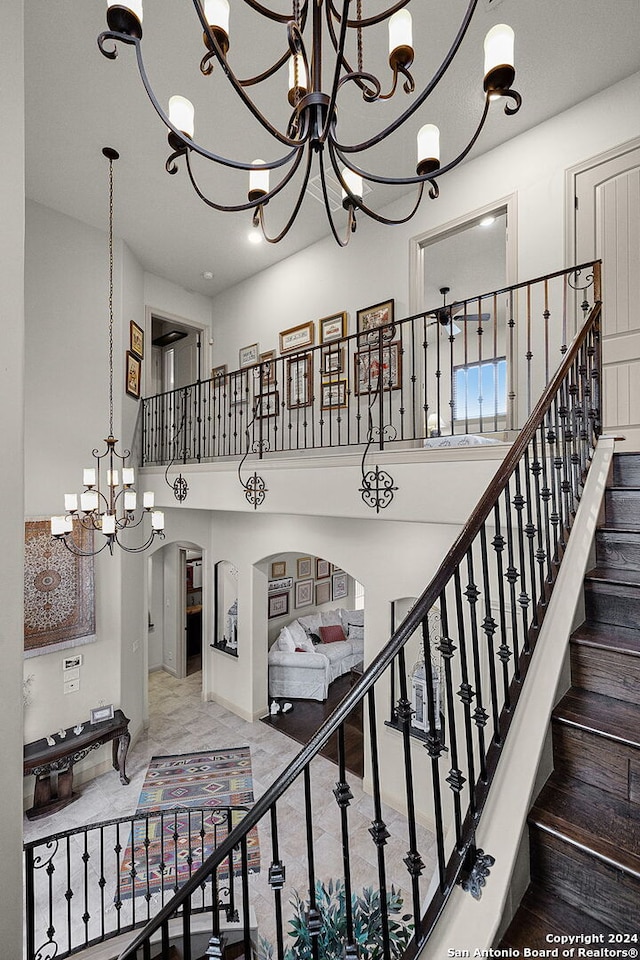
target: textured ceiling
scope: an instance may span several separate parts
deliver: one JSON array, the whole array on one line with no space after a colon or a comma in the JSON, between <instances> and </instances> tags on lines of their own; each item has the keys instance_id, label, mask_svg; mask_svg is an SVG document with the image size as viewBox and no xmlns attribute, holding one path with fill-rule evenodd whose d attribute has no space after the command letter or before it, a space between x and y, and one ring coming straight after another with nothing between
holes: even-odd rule
<instances>
[{"instance_id":1,"label":"textured ceiling","mask_svg":"<svg viewBox=\"0 0 640 960\"><path fill-rule=\"evenodd\" d=\"M210 296L327 235L328 227L321 204L309 196L287 240L276 246L247 244L250 214L223 214L210 210L194 195L184 169L171 178L163 168L169 152L165 131L139 81L133 48L121 45L115 63L102 57L95 38L106 26L104 0L30 0L25 5L27 164L27 196L99 228L106 228L107 165L100 151L104 145L114 145L122 154L116 168L116 234L124 238L146 270ZM413 175L416 130L422 122L437 122L441 128L443 163L459 149L482 108L482 40L489 26L504 20L516 29L516 86L525 100L519 115L510 119L496 110L472 155L478 155L640 69L640 3L636 0L480 0L473 22L456 62L424 113L371 158L370 167L381 172L393 157L394 174ZM279 154L237 101L220 71L205 80L197 68L204 50L192 0L146 0L143 47L148 74L162 104L173 92L189 96L196 105L197 139L211 149L240 160L273 159ZM417 81L426 80L455 35L468 0L412 0ZM260 71L270 63L270 53L284 50L283 28L268 27L239 0L233 0L230 60L240 76ZM407 99L402 93L386 104L369 107L346 89L339 120L345 141L375 132ZM236 203L245 201L245 174L231 178L218 167L203 171L203 183L218 197L230 188ZM260 98L261 108L277 121L286 122L285 78L280 74ZM386 76L385 33L366 39L365 66ZM274 201L267 207L272 233L284 222L291 199L281 204ZM397 196L390 188L376 187L367 199L378 208ZM288 9L287 0L267 0L273 9ZM382 0L366 0L370 9L381 10ZM214 272L213 281L202 278L204 271Z\"/></svg>"}]
</instances>

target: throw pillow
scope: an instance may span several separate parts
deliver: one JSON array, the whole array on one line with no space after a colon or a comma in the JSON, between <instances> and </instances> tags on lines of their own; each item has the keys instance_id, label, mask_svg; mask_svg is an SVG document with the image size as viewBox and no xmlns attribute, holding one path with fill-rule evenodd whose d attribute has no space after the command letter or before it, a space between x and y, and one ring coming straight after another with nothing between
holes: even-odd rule
<instances>
[{"instance_id":1,"label":"throw pillow","mask_svg":"<svg viewBox=\"0 0 640 960\"><path fill-rule=\"evenodd\" d=\"M307 639L307 634L304 628L298 620L294 620L288 624L287 628L296 645L297 646L304 647Z\"/></svg>"},{"instance_id":2,"label":"throw pillow","mask_svg":"<svg viewBox=\"0 0 640 960\"><path fill-rule=\"evenodd\" d=\"M276 642L276 649L285 652L294 652L295 648L295 643L286 626L281 632L279 637Z\"/></svg>"},{"instance_id":3,"label":"throw pillow","mask_svg":"<svg viewBox=\"0 0 640 960\"><path fill-rule=\"evenodd\" d=\"M295 652L309 652L303 648L299 647L295 647Z\"/></svg>"},{"instance_id":4,"label":"throw pillow","mask_svg":"<svg viewBox=\"0 0 640 960\"><path fill-rule=\"evenodd\" d=\"M331 625L320 627L320 635L323 643L329 643L343 641L346 639L341 625Z\"/></svg>"},{"instance_id":5,"label":"throw pillow","mask_svg":"<svg viewBox=\"0 0 640 960\"><path fill-rule=\"evenodd\" d=\"M348 631L348 639L356 641L364 641L364 627L359 625L349 624Z\"/></svg>"}]
</instances>

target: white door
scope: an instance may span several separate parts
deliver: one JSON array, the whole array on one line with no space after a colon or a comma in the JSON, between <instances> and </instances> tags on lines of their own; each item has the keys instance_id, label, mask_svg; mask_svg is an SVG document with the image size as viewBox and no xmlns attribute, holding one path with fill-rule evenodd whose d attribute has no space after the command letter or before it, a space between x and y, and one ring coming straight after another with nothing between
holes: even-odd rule
<instances>
[{"instance_id":1,"label":"white door","mask_svg":"<svg viewBox=\"0 0 640 960\"><path fill-rule=\"evenodd\" d=\"M585 262L594 257L602 259L603 333L602 344L603 366L602 400L605 432L626 436L625 448L640 450L640 147L635 143L615 156L608 155L579 170L575 176L575 216L576 262Z\"/></svg>"}]
</instances>

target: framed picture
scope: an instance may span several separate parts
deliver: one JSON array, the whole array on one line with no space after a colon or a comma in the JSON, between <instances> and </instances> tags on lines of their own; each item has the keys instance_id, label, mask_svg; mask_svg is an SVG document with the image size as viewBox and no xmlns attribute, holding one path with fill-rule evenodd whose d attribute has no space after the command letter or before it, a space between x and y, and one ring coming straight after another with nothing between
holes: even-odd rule
<instances>
[{"instance_id":1,"label":"framed picture","mask_svg":"<svg viewBox=\"0 0 640 960\"><path fill-rule=\"evenodd\" d=\"M223 379L227 374L227 364L222 364L211 369L211 379L214 380Z\"/></svg>"},{"instance_id":2,"label":"framed picture","mask_svg":"<svg viewBox=\"0 0 640 960\"><path fill-rule=\"evenodd\" d=\"M323 559L316 558L316 569L315 580L321 580L330 577L330 562Z\"/></svg>"},{"instance_id":3,"label":"framed picture","mask_svg":"<svg viewBox=\"0 0 640 960\"><path fill-rule=\"evenodd\" d=\"M316 584L315 591L316 595L315 600L316 606L322 605L331 601L331 585L330 581L327 581Z\"/></svg>"},{"instance_id":4,"label":"framed picture","mask_svg":"<svg viewBox=\"0 0 640 960\"><path fill-rule=\"evenodd\" d=\"M229 385L228 389L229 405L233 407L247 403L249 398L249 387L248 374L241 372L229 373Z\"/></svg>"},{"instance_id":5,"label":"framed picture","mask_svg":"<svg viewBox=\"0 0 640 960\"><path fill-rule=\"evenodd\" d=\"M297 559L297 579L304 579L312 576L312 562L311 557L301 557Z\"/></svg>"},{"instance_id":6,"label":"framed picture","mask_svg":"<svg viewBox=\"0 0 640 960\"><path fill-rule=\"evenodd\" d=\"M261 394L257 399L256 408L256 416L263 418L276 417L280 411L279 391L273 391Z\"/></svg>"},{"instance_id":7,"label":"framed picture","mask_svg":"<svg viewBox=\"0 0 640 960\"><path fill-rule=\"evenodd\" d=\"M298 608L308 606L313 604L314 594L314 583L312 579L304 579L296 582L295 589L295 607Z\"/></svg>"},{"instance_id":8,"label":"framed picture","mask_svg":"<svg viewBox=\"0 0 640 960\"><path fill-rule=\"evenodd\" d=\"M263 387L275 384L276 378L275 350L271 350L259 354L259 361L260 365L254 372L256 379L259 379Z\"/></svg>"},{"instance_id":9,"label":"framed picture","mask_svg":"<svg viewBox=\"0 0 640 960\"><path fill-rule=\"evenodd\" d=\"M345 311L319 320L320 343L326 343L344 338L347 334L347 315Z\"/></svg>"},{"instance_id":10,"label":"framed picture","mask_svg":"<svg viewBox=\"0 0 640 960\"><path fill-rule=\"evenodd\" d=\"M347 405L347 379L341 379L334 382L330 381L321 383L321 409L328 409L344 407Z\"/></svg>"},{"instance_id":11,"label":"framed picture","mask_svg":"<svg viewBox=\"0 0 640 960\"><path fill-rule=\"evenodd\" d=\"M347 574L343 572L339 573L334 573L332 576L332 599L333 601L347 597L348 593L348 585Z\"/></svg>"},{"instance_id":12,"label":"framed picture","mask_svg":"<svg viewBox=\"0 0 640 960\"><path fill-rule=\"evenodd\" d=\"M311 355L307 353L287 359L287 404L289 409L307 407L313 403L313 384L312 361Z\"/></svg>"},{"instance_id":13,"label":"framed picture","mask_svg":"<svg viewBox=\"0 0 640 960\"><path fill-rule=\"evenodd\" d=\"M131 351L126 351L126 368L125 377L126 393L138 400L140 397L141 363L139 358L134 355Z\"/></svg>"},{"instance_id":14,"label":"framed picture","mask_svg":"<svg viewBox=\"0 0 640 960\"><path fill-rule=\"evenodd\" d=\"M310 321L284 331L280 332L279 336L280 346L280 353L282 354L307 348L314 344L315 330L313 321Z\"/></svg>"},{"instance_id":15,"label":"framed picture","mask_svg":"<svg viewBox=\"0 0 640 960\"><path fill-rule=\"evenodd\" d=\"M114 715L114 708L112 704L101 706L90 710L90 722L92 725L108 720L113 719Z\"/></svg>"},{"instance_id":16,"label":"framed picture","mask_svg":"<svg viewBox=\"0 0 640 960\"><path fill-rule=\"evenodd\" d=\"M391 299L357 311L357 332L367 334L367 343L377 339L379 328L392 327L394 322L394 300ZM383 328L382 334L384 339L392 339L394 331L392 329L386 336Z\"/></svg>"},{"instance_id":17,"label":"framed picture","mask_svg":"<svg viewBox=\"0 0 640 960\"><path fill-rule=\"evenodd\" d=\"M323 376L330 376L344 372L344 346L336 344L322 350L321 355L321 367L320 371Z\"/></svg>"},{"instance_id":18,"label":"framed picture","mask_svg":"<svg viewBox=\"0 0 640 960\"><path fill-rule=\"evenodd\" d=\"M268 595L268 620L287 615L289 611L289 593L287 592Z\"/></svg>"},{"instance_id":19,"label":"framed picture","mask_svg":"<svg viewBox=\"0 0 640 960\"><path fill-rule=\"evenodd\" d=\"M283 577L269 581L268 586L268 594L279 593L292 588L293 584L293 577Z\"/></svg>"},{"instance_id":20,"label":"framed picture","mask_svg":"<svg viewBox=\"0 0 640 960\"><path fill-rule=\"evenodd\" d=\"M130 321L130 351L141 361L144 357L144 332L142 328L137 325L134 321Z\"/></svg>"},{"instance_id":21,"label":"framed picture","mask_svg":"<svg viewBox=\"0 0 640 960\"><path fill-rule=\"evenodd\" d=\"M286 576L286 561L276 561L271 563L271 578L274 579Z\"/></svg>"},{"instance_id":22,"label":"framed picture","mask_svg":"<svg viewBox=\"0 0 640 960\"><path fill-rule=\"evenodd\" d=\"M374 345L355 354L354 358L355 374L355 394L366 394L378 390L379 386L383 390L392 390L399 389L401 385L401 346L400 341L395 341L382 347Z\"/></svg>"},{"instance_id":23,"label":"framed picture","mask_svg":"<svg viewBox=\"0 0 640 960\"><path fill-rule=\"evenodd\" d=\"M259 362L259 345L257 343L240 348L239 353L239 367L242 368L254 365Z\"/></svg>"}]
</instances>

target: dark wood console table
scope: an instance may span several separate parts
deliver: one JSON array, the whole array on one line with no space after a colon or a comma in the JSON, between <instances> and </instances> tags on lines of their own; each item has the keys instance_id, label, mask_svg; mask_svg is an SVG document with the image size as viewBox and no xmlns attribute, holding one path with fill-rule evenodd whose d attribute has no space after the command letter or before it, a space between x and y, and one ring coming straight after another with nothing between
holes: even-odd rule
<instances>
[{"instance_id":1,"label":"dark wood console table","mask_svg":"<svg viewBox=\"0 0 640 960\"><path fill-rule=\"evenodd\" d=\"M93 750L113 740L112 753L113 768L118 771L123 785L129 783L125 766L127 753L131 739L128 729L129 720L119 708L112 718L95 724L86 721L80 734L76 735L73 727L68 728L64 739L55 734L55 745L49 746L45 737L24 746L24 775L33 774L36 778L33 807L26 811L27 819L33 819L56 812L75 800L80 795L73 792L73 766ZM52 783L52 775L57 774L57 790Z\"/></svg>"}]
</instances>

